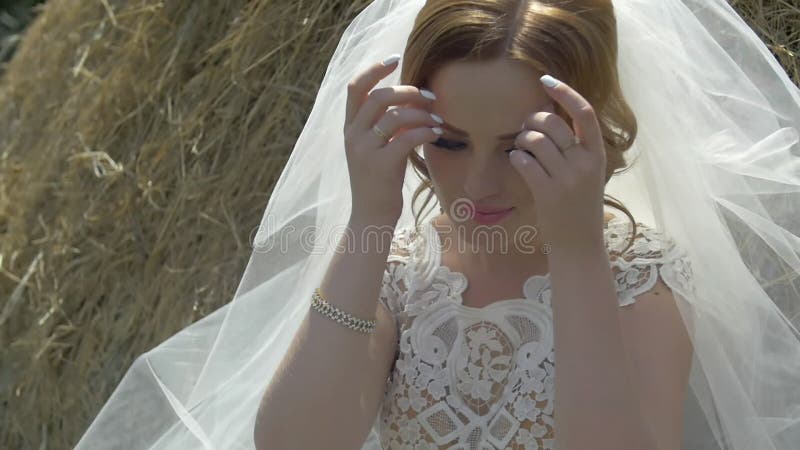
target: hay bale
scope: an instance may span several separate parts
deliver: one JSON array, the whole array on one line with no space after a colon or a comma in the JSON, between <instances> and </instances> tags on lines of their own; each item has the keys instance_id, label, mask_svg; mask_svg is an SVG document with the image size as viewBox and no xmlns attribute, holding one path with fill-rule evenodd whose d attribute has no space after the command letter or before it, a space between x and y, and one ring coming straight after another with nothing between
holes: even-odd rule
<instances>
[{"instance_id":1,"label":"hay bale","mask_svg":"<svg viewBox=\"0 0 800 450\"><path fill-rule=\"evenodd\" d=\"M329 59L343 30L369 0L312 2L268 1L99 1L50 0L26 34L0 85L0 350L0 448L69 448L75 443L134 359L140 354L229 301L248 258L250 236L310 110ZM799 79L797 31L800 19L797 9L782 1L732 1L755 26L797 83Z\"/></svg>"},{"instance_id":2,"label":"hay bale","mask_svg":"<svg viewBox=\"0 0 800 450\"><path fill-rule=\"evenodd\" d=\"M320 81L340 34L366 2L334 1L305 3L194 0L178 2L144 1L89 2L53 0L32 25L8 67L0 91L0 256L2 263L0 282L0 448L71 448L136 356L230 300L249 256L251 230L257 226L267 200L311 108Z\"/></svg>"},{"instance_id":3,"label":"hay bale","mask_svg":"<svg viewBox=\"0 0 800 450\"><path fill-rule=\"evenodd\" d=\"M794 1L778 0L728 0L729 4L737 11L770 49L796 85L800 85L800 33L800 4Z\"/></svg>"}]
</instances>

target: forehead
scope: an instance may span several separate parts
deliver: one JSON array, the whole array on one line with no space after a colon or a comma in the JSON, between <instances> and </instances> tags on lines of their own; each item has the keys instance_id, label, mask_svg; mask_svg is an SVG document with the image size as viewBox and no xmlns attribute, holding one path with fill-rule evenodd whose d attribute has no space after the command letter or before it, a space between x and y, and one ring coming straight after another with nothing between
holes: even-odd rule
<instances>
[{"instance_id":1,"label":"forehead","mask_svg":"<svg viewBox=\"0 0 800 450\"><path fill-rule=\"evenodd\" d=\"M500 126L505 133L509 127L509 121L521 122L527 116L551 101L544 91L538 78L543 74L519 62L501 59L491 61L471 62L451 62L436 71L429 80L429 88L437 95L437 100L432 103L432 111L443 115L448 122L471 133L496 132Z\"/></svg>"}]
</instances>

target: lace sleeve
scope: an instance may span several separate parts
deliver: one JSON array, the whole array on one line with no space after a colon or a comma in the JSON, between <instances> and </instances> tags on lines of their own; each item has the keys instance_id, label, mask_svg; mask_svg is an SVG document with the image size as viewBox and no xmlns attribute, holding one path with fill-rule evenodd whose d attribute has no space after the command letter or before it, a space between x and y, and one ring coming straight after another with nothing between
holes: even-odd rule
<instances>
[{"instance_id":1,"label":"lace sleeve","mask_svg":"<svg viewBox=\"0 0 800 450\"><path fill-rule=\"evenodd\" d=\"M668 237L659 231L638 222L637 227L637 233L633 246L622 254L613 250L609 252L619 295L619 306L626 306L634 303L636 297L652 289L660 278L674 293L686 296L692 289L692 275L691 266L687 254Z\"/></svg>"}]
</instances>

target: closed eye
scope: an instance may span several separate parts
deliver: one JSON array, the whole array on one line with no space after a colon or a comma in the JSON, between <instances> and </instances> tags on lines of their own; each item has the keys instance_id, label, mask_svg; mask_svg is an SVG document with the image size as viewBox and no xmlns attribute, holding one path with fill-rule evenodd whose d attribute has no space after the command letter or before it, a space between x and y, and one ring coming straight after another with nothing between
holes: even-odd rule
<instances>
[{"instance_id":1,"label":"closed eye","mask_svg":"<svg viewBox=\"0 0 800 450\"><path fill-rule=\"evenodd\" d=\"M432 142L434 146L448 150L455 151L463 149L467 145L460 142L449 141L439 137L436 141Z\"/></svg>"},{"instance_id":2,"label":"closed eye","mask_svg":"<svg viewBox=\"0 0 800 450\"><path fill-rule=\"evenodd\" d=\"M438 138L438 139L430 144L440 148L450 151L459 151L466 147L466 144L462 142L450 141L442 138ZM507 153L509 153L517 147L513 147L504 151Z\"/></svg>"}]
</instances>

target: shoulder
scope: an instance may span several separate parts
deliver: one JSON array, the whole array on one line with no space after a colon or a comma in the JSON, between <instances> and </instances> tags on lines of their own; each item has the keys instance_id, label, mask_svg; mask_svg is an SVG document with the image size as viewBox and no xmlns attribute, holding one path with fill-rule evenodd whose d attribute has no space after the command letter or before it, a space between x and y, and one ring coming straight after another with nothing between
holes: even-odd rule
<instances>
[{"instance_id":1,"label":"shoulder","mask_svg":"<svg viewBox=\"0 0 800 450\"><path fill-rule=\"evenodd\" d=\"M620 297L619 321L631 367L632 381L637 387L643 402L643 413L654 426L655 437L669 448L679 448L682 422L683 402L687 392L687 385L693 350L685 319L690 313L682 299L692 289L691 266L686 252L666 234L650 226L638 222L633 244L625 250L632 232L632 224L618 224L609 233L609 252Z\"/></svg>"},{"instance_id":2,"label":"shoulder","mask_svg":"<svg viewBox=\"0 0 800 450\"><path fill-rule=\"evenodd\" d=\"M387 262L403 263L407 262L411 258L418 243L421 238L421 232L419 228L412 226L406 226L395 229Z\"/></svg>"},{"instance_id":3,"label":"shoulder","mask_svg":"<svg viewBox=\"0 0 800 450\"><path fill-rule=\"evenodd\" d=\"M380 296L380 301L392 314L396 315L402 312L405 297L410 286L413 273L422 258L420 254L426 252L424 229L411 225L398 227L394 232L384 271Z\"/></svg>"},{"instance_id":4,"label":"shoulder","mask_svg":"<svg viewBox=\"0 0 800 450\"><path fill-rule=\"evenodd\" d=\"M682 294L688 293L691 288L691 266L687 253L669 235L658 229L647 224L637 222L635 227L626 219L615 218L607 225L606 240L610 260L620 296L620 306L626 306L634 303L638 297L648 292L670 291L674 290Z\"/></svg>"}]
</instances>

